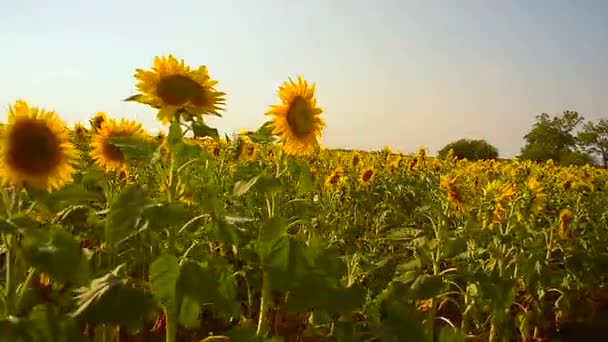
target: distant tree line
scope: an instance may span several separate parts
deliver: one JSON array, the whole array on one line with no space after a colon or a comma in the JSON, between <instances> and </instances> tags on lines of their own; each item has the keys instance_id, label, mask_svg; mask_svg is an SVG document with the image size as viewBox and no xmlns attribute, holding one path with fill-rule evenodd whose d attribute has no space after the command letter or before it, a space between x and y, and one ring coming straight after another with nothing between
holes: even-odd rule
<instances>
[{"instance_id":1,"label":"distant tree line","mask_svg":"<svg viewBox=\"0 0 608 342\"><path fill-rule=\"evenodd\" d=\"M536 116L535 122L528 133L524 137L525 144L521 149L518 159L544 162L551 160L562 165L581 165L598 161L605 167L608 167L608 120L602 119L595 121L587 121L578 113L574 111L565 111L558 115L552 116L546 113L542 113ZM452 156L459 159L465 158L469 160L497 159L499 155L498 150L484 139L460 139L448 144L438 151L438 158L445 158L451 150Z\"/></svg>"}]
</instances>

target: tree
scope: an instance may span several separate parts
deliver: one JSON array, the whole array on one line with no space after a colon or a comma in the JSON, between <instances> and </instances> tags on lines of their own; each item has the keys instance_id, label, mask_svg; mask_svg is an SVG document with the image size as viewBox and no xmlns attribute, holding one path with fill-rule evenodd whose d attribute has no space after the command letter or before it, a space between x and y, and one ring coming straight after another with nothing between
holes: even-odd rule
<instances>
[{"instance_id":1,"label":"tree","mask_svg":"<svg viewBox=\"0 0 608 342\"><path fill-rule=\"evenodd\" d=\"M524 137L526 143L522 149L519 158L542 162L550 160L563 164L581 164L585 158L577 149L577 139L574 133L577 126L585 119L574 111L565 111L560 115L552 117L545 113L540 114L536 116L536 121L532 128ZM590 160L587 156L586 160Z\"/></svg>"},{"instance_id":2,"label":"tree","mask_svg":"<svg viewBox=\"0 0 608 342\"><path fill-rule=\"evenodd\" d=\"M579 133L577 137L578 142L582 149L584 149L587 153L592 154L599 155L600 158L604 167L608 167L608 120L602 119L597 122L587 122Z\"/></svg>"},{"instance_id":3,"label":"tree","mask_svg":"<svg viewBox=\"0 0 608 342\"><path fill-rule=\"evenodd\" d=\"M438 158L445 158L448 154L450 150L453 150L453 154L456 158L461 159L465 158L469 160L494 159L498 158L498 150L493 146L484 140L466 139L462 139L455 141L448 144L438 151Z\"/></svg>"}]
</instances>

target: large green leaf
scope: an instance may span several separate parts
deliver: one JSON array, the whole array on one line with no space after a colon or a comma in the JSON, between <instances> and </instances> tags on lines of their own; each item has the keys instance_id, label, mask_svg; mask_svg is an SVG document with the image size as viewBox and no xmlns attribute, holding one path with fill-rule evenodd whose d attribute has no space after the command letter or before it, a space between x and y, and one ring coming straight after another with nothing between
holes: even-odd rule
<instances>
[{"instance_id":1,"label":"large green leaf","mask_svg":"<svg viewBox=\"0 0 608 342\"><path fill-rule=\"evenodd\" d=\"M440 275L435 275L421 274L411 286L413 298L417 300L423 299L427 299L432 298L438 295L441 291L444 285L443 279Z\"/></svg>"},{"instance_id":2,"label":"large green leaf","mask_svg":"<svg viewBox=\"0 0 608 342\"><path fill-rule=\"evenodd\" d=\"M281 217L274 217L267 220L261 230L256 245L256 250L261 261L263 267L270 267L278 270L285 271L287 267L289 255L289 240L287 237L287 223L285 219Z\"/></svg>"},{"instance_id":3,"label":"large green leaf","mask_svg":"<svg viewBox=\"0 0 608 342\"><path fill-rule=\"evenodd\" d=\"M154 294L159 300L159 301L165 305L171 303L175 303L176 293L176 285L180 273L179 260L178 258L172 255L165 254L158 257L150 266L149 277L152 290Z\"/></svg>"},{"instance_id":4,"label":"large green leaf","mask_svg":"<svg viewBox=\"0 0 608 342\"><path fill-rule=\"evenodd\" d=\"M113 272L101 277L93 280L89 286L78 289L77 303L78 307L71 315L75 318L81 318L91 325L104 324L110 324L121 325L134 330L141 329L145 322L146 318L153 314L156 307L153 297L142 289L132 287L128 284L126 279L121 279Z\"/></svg>"},{"instance_id":5,"label":"large green leaf","mask_svg":"<svg viewBox=\"0 0 608 342\"><path fill-rule=\"evenodd\" d=\"M114 199L110 208L110 213L106 220L106 238L109 243L113 245L134 232L138 229L141 223L141 218L147 201L145 188L135 184L130 184Z\"/></svg>"},{"instance_id":6,"label":"large green leaf","mask_svg":"<svg viewBox=\"0 0 608 342\"><path fill-rule=\"evenodd\" d=\"M150 161L152 158L156 150L156 147L154 142L146 139L134 136L125 136L123 137L113 137L109 139L109 143L115 147L123 153L127 160L142 161Z\"/></svg>"},{"instance_id":7,"label":"large green leaf","mask_svg":"<svg viewBox=\"0 0 608 342\"><path fill-rule=\"evenodd\" d=\"M289 171L292 176L297 180L299 188L302 192L310 192L313 188L313 182L312 175L309 164L307 162L297 159L289 159Z\"/></svg>"},{"instance_id":8,"label":"large green leaf","mask_svg":"<svg viewBox=\"0 0 608 342\"><path fill-rule=\"evenodd\" d=\"M443 251L442 255L444 259L449 259L457 256L467 251L467 240L462 237L457 237L455 238L449 238L444 242Z\"/></svg>"},{"instance_id":9,"label":"large green leaf","mask_svg":"<svg viewBox=\"0 0 608 342\"><path fill-rule=\"evenodd\" d=\"M191 210L186 207L182 202L174 202L172 203L158 203L146 205L143 212L143 217L145 218L150 229L164 229L170 227L182 226L184 224L191 218Z\"/></svg>"},{"instance_id":10,"label":"large green leaf","mask_svg":"<svg viewBox=\"0 0 608 342\"><path fill-rule=\"evenodd\" d=\"M385 317L382 321L381 329L377 332L383 342L399 342L403 341L422 342L426 341L421 318L416 313L413 308L409 307L398 301L387 301L385 309L386 312Z\"/></svg>"},{"instance_id":11,"label":"large green leaf","mask_svg":"<svg viewBox=\"0 0 608 342\"><path fill-rule=\"evenodd\" d=\"M203 138L206 137L210 137L217 141L219 141L219 134L217 129L207 126L202 120L198 120L193 122L192 123L192 129L194 133L195 137L199 137Z\"/></svg>"},{"instance_id":12,"label":"large green leaf","mask_svg":"<svg viewBox=\"0 0 608 342\"><path fill-rule=\"evenodd\" d=\"M39 271L47 273L51 278L64 283L68 282L77 284L81 284L87 280L88 274L88 264L80 249L79 242L74 239L71 234L65 231L59 226L52 226L48 235L44 234L29 234L24 237L23 244L24 255L29 263Z\"/></svg>"}]
</instances>

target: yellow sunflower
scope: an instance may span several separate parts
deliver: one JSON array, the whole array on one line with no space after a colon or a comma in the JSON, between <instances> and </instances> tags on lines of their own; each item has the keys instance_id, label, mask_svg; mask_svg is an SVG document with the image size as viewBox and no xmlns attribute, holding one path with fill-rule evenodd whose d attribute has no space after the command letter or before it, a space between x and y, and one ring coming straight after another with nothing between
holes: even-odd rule
<instances>
[{"instance_id":1,"label":"yellow sunflower","mask_svg":"<svg viewBox=\"0 0 608 342\"><path fill-rule=\"evenodd\" d=\"M76 123L74 127L74 136L77 142L84 142L86 139L88 132L88 131L82 124L78 123Z\"/></svg>"},{"instance_id":2,"label":"yellow sunflower","mask_svg":"<svg viewBox=\"0 0 608 342\"><path fill-rule=\"evenodd\" d=\"M240 158L243 160L247 161L251 161L255 159L257 150L256 151L256 146L254 143L250 142L245 142L241 145Z\"/></svg>"},{"instance_id":3,"label":"yellow sunflower","mask_svg":"<svg viewBox=\"0 0 608 342\"><path fill-rule=\"evenodd\" d=\"M361 185L365 186L369 184L372 180L375 174L375 170L373 166L371 166L364 169L361 173L359 177L359 181Z\"/></svg>"},{"instance_id":4,"label":"yellow sunflower","mask_svg":"<svg viewBox=\"0 0 608 342\"><path fill-rule=\"evenodd\" d=\"M325 182L325 186L328 188L334 188L336 187L345 181L344 177L345 173L344 169L341 167L337 167L331 174L327 176Z\"/></svg>"},{"instance_id":5,"label":"yellow sunflower","mask_svg":"<svg viewBox=\"0 0 608 342\"><path fill-rule=\"evenodd\" d=\"M74 165L78 159L78 152L70 140L69 130L55 113L34 107L30 107L25 101L19 100L14 105L9 107L8 122L2 129L2 141L0 145L0 176L4 185L8 183L18 186L24 185L47 190L55 190L72 181L72 174L74 170Z\"/></svg>"},{"instance_id":6,"label":"yellow sunflower","mask_svg":"<svg viewBox=\"0 0 608 342\"><path fill-rule=\"evenodd\" d=\"M159 109L157 119L166 124L179 114L184 113L190 117L199 117L206 114L221 116L220 111L224 108L226 94L215 89L218 82L211 79L206 66L200 66L196 69L192 69L174 56L170 55L165 57L155 57L153 66L151 70L136 69L135 77L138 81L136 87L141 93L126 100L139 102Z\"/></svg>"},{"instance_id":7,"label":"yellow sunflower","mask_svg":"<svg viewBox=\"0 0 608 342\"><path fill-rule=\"evenodd\" d=\"M276 105L272 105L266 115L273 115L273 134L279 136L282 142L285 153L292 155L307 155L313 153L319 146L318 140L325 124L320 117L322 109L317 106L314 94L316 86L313 84L309 85L300 75L296 83L290 79L284 83L279 88L278 93L281 103Z\"/></svg>"},{"instance_id":8,"label":"yellow sunflower","mask_svg":"<svg viewBox=\"0 0 608 342\"><path fill-rule=\"evenodd\" d=\"M105 121L107 121L107 117L105 113L103 112L98 112L91 118L90 122L91 128L93 132L96 132L100 130Z\"/></svg>"},{"instance_id":9,"label":"yellow sunflower","mask_svg":"<svg viewBox=\"0 0 608 342\"><path fill-rule=\"evenodd\" d=\"M127 165L125 155L115 145L110 142L110 138L123 137L130 137L135 136L143 139L147 138L145 132L140 124L134 121L122 119L120 122L112 119L105 122L102 126L100 131L92 138L90 154L95 163L107 171L114 171L122 169Z\"/></svg>"}]
</instances>

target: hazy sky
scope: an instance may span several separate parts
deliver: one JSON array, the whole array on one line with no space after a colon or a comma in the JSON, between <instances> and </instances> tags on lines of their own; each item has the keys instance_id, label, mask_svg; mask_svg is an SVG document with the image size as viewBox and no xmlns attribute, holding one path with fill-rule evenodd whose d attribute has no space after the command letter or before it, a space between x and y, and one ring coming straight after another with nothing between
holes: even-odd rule
<instances>
[{"instance_id":1,"label":"hazy sky","mask_svg":"<svg viewBox=\"0 0 608 342\"><path fill-rule=\"evenodd\" d=\"M225 116L212 122L224 133L244 128L254 129L264 122L267 106L276 100L276 87L287 78L301 73L309 80L317 83L317 94L327 125L323 140L326 147L378 149L385 145L410 153L425 145L433 153L444 144L461 137L484 138L499 148L504 157L518 153L523 137L538 112L558 113L566 109L576 110L590 120L608 116L608 1L523 0L519 1L409 0L257 0L173 0L107 0L101 1L71 0L0 0L0 107L4 110L18 98L58 112L67 122L85 121L98 110L115 117L138 118L150 131L159 129L153 112L142 105L125 103L120 100L135 93L133 73L136 68L150 68L154 56L172 53L192 66L207 65L213 78L219 80L219 88L228 93Z\"/></svg>"}]
</instances>

